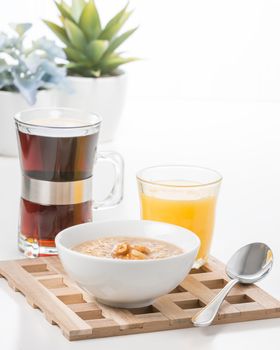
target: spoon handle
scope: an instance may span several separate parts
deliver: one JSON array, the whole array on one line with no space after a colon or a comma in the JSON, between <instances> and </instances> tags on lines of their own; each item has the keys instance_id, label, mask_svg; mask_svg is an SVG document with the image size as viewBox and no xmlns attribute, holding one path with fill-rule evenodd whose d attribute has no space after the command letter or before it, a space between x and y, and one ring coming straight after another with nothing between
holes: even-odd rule
<instances>
[{"instance_id":1,"label":"spoon handle","mask_svg":"<svg viewBox=\"0 0 280 350\"><path fill-rule=\"evenodd\" d=\"M194 326L201 327L207 326L211 324L217 313L222 303L227 295L234 286L235 284L239 282L238 279L234 279L230 281L229 281L223 289L211 300L209 304L208 304L192 317L192 321L194 325Z\"/></svg>"}]
</instances>

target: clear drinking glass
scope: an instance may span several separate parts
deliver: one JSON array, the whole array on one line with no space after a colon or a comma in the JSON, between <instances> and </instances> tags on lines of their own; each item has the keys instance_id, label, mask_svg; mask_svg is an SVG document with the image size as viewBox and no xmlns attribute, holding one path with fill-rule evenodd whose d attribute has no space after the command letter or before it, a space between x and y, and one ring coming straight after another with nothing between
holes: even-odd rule
<instances>
[{"instance_id":1,"label":"clear drinking glass","mask_svg":"<svg viewBox=\"0 0 280 350\"><path fill-rule=\"evenodd\" d=\"M137 177L140 199L142 218L148 220L161 221L185 227L198 235L201 241L201 246L194 267L198 268L207 262L209 254L213 234L216 203L220 185L223 177L217 172L213 170L201 167L172 165L162 165L148 168L141 170L137 173Z\"/></svg>"},{"instance_id":2,"label":"clear drinking glass","mask_svg":"<svg viewBox=\"0 0 280 350\"><path fill-rule=\"evenodd\" d=\"M19 241L19 248L28 256L33 257L57 254L54 241L56 234L67 227L87 222L92 220L92 209L116 205L121 201L123 193L123 161L121 156L114 152L105 152L96 154L101 118L93 114L78 110L62 108L46 108L42 109L31 109L18 113L15 117L22 174L22 192L20 206ZM94 160L111 162L115 175L115 183L107 198L101 202L95 202L92 198L92 183Z\"/></svg>"}]
</instances>

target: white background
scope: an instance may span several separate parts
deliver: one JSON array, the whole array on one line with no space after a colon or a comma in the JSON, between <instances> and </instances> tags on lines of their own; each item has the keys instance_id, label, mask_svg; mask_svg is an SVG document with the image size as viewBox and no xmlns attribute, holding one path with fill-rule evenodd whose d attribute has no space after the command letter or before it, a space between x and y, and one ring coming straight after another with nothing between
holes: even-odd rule
<instances>
[{"instance_id":1,"label":"white background","mask_svg":"<svg viewBox=\"0 0 280 350\"><path fill-rule=\"evenodd\" d=\"M184 163L206 166L219 170L224 177L219 200L212 254L225 262L236 248L251 241L265 241L274 250L275 264L271 274L259 284L275 297L280 298L279 274L280 270L280 193L279 138L280 122L280 2L269 0L255 1L145 0L131 1L131 8L135 8L135 13L127 27L140 24L139 32L126 43L127 52L144 59L127 67L130 77L130 85L126 107L115 143L105 147L116 149L124 156L126 164L125 198L121 206L113 210L95 213L95 219L139 218L139 210L135 178L135 172L142 167L159 163ZM31 310L20 294L11 292L5 281L0 280L0 350L75 349L80 350L99 349L151 349L151 344L163 350L177 349L216 350L243 348L258 350L268 346L273 350L279 350L279 319L212 327L205 330L192 329L70 343L62 337L58 329L47 324L39 311ZM0 158L0 259L11 259L20 256L16 245L18 213L18 201L20 194L20 173L17 159ZM56 19L56 10L51 0L1 0L0 22L3 28L8 21L35 21L34 36L50 32L37 20L41 17ZM125 2L115 0L98 0L102 17L109 19Z\"/></svg>"},{"instance_id":2,"label":"white background","mask_svg":"<svg viewBox=\"0 0 280 350\"><path fill-rule=\"evenodd\" d=\"M131 64L129 69L131 76L130 90L128 94L139 96L171 96L192 99L217 99L261 101L278 101L280 94L280 2L275 0L171 0L130 0L130 8L136 11L127 24L127 28L136 25L140 25L138 32L123 46L131 55L143 58L141 62ZM52 0L1 0L0 23L23 21L31 21L35 23L34 35L44 34L52 35L40 21L40 17L57 21L57 12ZM124 5L127 1L103 0L95 0L102 17L105 21Z\"/></svg>"}]
</instances>

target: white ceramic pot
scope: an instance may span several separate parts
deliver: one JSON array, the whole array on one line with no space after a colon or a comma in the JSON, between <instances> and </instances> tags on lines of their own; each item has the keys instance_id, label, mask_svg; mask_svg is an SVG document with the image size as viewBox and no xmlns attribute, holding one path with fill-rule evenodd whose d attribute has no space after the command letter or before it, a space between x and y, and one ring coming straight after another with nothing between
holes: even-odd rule
<instances>
[{"instance_id":1,"label":"white ceramic pot","mask_svg":"<svg viewBox=\"0 0 280 350\"><path fill-rule=\"evenodd\" d=\"M185 228L160 222L140 220L129 221L125 220L112 222L108 221L82 224L65 229L58 234L55 240L59 255L66 272L85 290L96 297L98 301L111 306L130 308L141 307L149 305L158 297L166 294L173 290L187 275L194 263L200 244L199 238L193 233ZM113 259L86 255L70 249L83 242L104 237L112 237L117 235L132 237L159 239L176 245L182 249L182 254L160 259L134 260Z\"/></svg>"},{"instance_id":2,"label":"white ceramic pot","mask_svg":"<svg viewBox=\"0 0 280 350\"><path fill-rule=\"evenodd\" d=\"M73 92L69 93L59 90L56 91L56 103L58 107L64 107L80 109L97 114L102 117L103 121L101 127L99 139L100 142L104 142L111 141L114 137L116 130L118 126L124 105L126 92L126 86L127 78L125 72L117 76L96 78L78 77L68 77L70 83L73 90Z\"/></svg>"},{"instance_id":3,"label":"white ceramic pot","mask_svg":"<svg viewBox=\"0 0 280 350\"><path fill-rule=\"evenodd\" d=\"M13 120L14 115L20 111L31 108L35 108L48 107L53 106L54 102L54 96L53 91L44 90L38 92L37 97L37 101L35 105L31 106L29 105L20 93L14 92L0 91L0 114L1 118L0 123L0 155L5 156L17 156L18 153L14 119Z\"/></svg>"}]
</instances>

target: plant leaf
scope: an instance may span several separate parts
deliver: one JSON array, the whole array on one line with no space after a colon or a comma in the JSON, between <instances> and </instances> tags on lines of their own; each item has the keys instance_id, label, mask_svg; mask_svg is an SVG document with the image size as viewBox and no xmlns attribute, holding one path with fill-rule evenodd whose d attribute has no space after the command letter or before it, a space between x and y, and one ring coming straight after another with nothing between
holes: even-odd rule
<instances>
[{"instance_id":1,"label":"plant leaf","mask_svg":"<svg viewBox=\"0 0 280 350\"><path fill-rule=\"evenodd\" d=\"M77 23L79 23L79 20L82 12L85 6L86 6L86 2L83 0L72 0L72 4L71 13L72 16L76 22Z\"/></svg>"},{"instance_id":2,"label":"plant leaf","mask_svg":"<svg viewBox=\"0 0 280 350\"><path fill-rule=\"evenodd\" d=\"M68 48L64 48L64 50L66 54L69 61L77 62L86 61L87 59L88 58L79 51L71 47L66 47Z\"/></svg>"},{"instance_id":3,"label":"plant leaf","mask_svg":"<svg viewBox=\"0 0 280 350\"><path fill-rule=\"evenodd\" d=\"M75 68L79 68L84 67L83 63L69 62L71 63L67 64L67 68L70 69Z\"/></svg>"},{"instance_id":4,"label":"plant leaf","mask_svg":"<svg viewBox=\"0 0 280 350\"><path fill-rule=\"evenodd\" d=\"M93 76L97 78L101 76L101 70L91 70L92 77Z\"/></svg>"},{"instance_id":5,"label":"plant leaf","mask_svg":"<svg viewBox=\"0 0 280 350\"><path fill-rule=\"evenodd\" d=\"M54 23L46 20L43 20L43 21L54 33L62 42L68 46L70 46L71 45L68 39L66 31L61 27Z\"/></svg>"},{"instance_id":6,"label":"plant leaf","mask_svg":"<svg viewBox=\"0 0 280 350\"><path fill-rule=\"evenodd\" d=\"M68 71L69 71L73 74L78 74L79 76L90 77L92 76L92 74L89 68L84 66L84 64L80 63L69 63L67 66Z\"/></svg>"},{"instance_id":7,"label":"plant leaf","mask_svg":"<svg viewBox=\"0 0 280 350\"><path fill-rule=\"evenodd\" d=\"M83 11L80 18L80 26L83 31L89 40L93 40L97 38L99 35L101 31L101 27L99 15L94 2L93 0L89 0L88 4L84 7Z\"/></svg>"},{"instance_id":8,"label":"plant leaf","mask_svg":"<svg viewBox=\"0 0 280 350\"><path fill-rule=\"evenodd\" d=\"M132 12L126 12L126 11L128 4L125 7L111 19L107 24L104 29L101 33L99 37L99 39L107 40L111 40L117 33L129 17L130 16Z\"/></svg>"},{"instance_id":9,"label":"plant leaf","mask_svg":"<svg viewBox=\"0 0 280 350\"><path fill-rule=\"evenodd\" d=\"M68 13L71 13L71 9L69 5L63 0L61 0L61 4Z\"/></svg>"},{"instance_id":10,"label":"plant leaf","mask_svg":"<svg viewBox=\"0 0 280 350\"><path fill-rule=\"evenodd\" d=\"M121 65L131 62L139 60L138 58L130 57L127 58L121 57L117 55L111 55L101 63L102 70L102 74L108 74L112 73L115 69Z\"/></svg>"},{"instance_id":11,"label":"plant leaf","mask_svg":"<svg viewBox=\"0 0 280 350\"><path fill-rule=\"evenodd\" d=\"M109 42L104 40L94 40L90 42L87 47L87 51L88 55L94 63L94 64L98 63L98 62L108 48Z\"/></svg>"},{"instance_id":12,"label":"plant leaf","mask_svg":"<svg viewBox=\"0 0 280 350\"><path fill-rule=\"evenodd\" d=\"M118 37L114 39L113 40L110 44L104 55L104 58L111 54L112 53L125 41L136 31L138 27L132 28L134 29L129 30Z\"/></svg>"},{"instance_id":13,"label":"plant leaf","mask_svg":"<svg viewBox=\"0 0 280 350\"><path fill-rule=\"evenodd\" d=\"M62 16L62 17L67 18L72 21L74 21L74 19L71 14L70 9L67 4L66 4L62 1L60 4L58 1L54 1L59 11Z\"/></svg>"},{"instance_id":14,"label":"plant leaf","mask_svg":"<svg viewBox=\"0 0 280 350\"><path fill-rule=\"evenodd\" d=\"M84 50L84 49L86 45L86 39L83 33L79 27L74 23L67 19L65 19L65 27L67 35L70 41L74 47L80 50Z\"/></svg>"}]
</instances>

